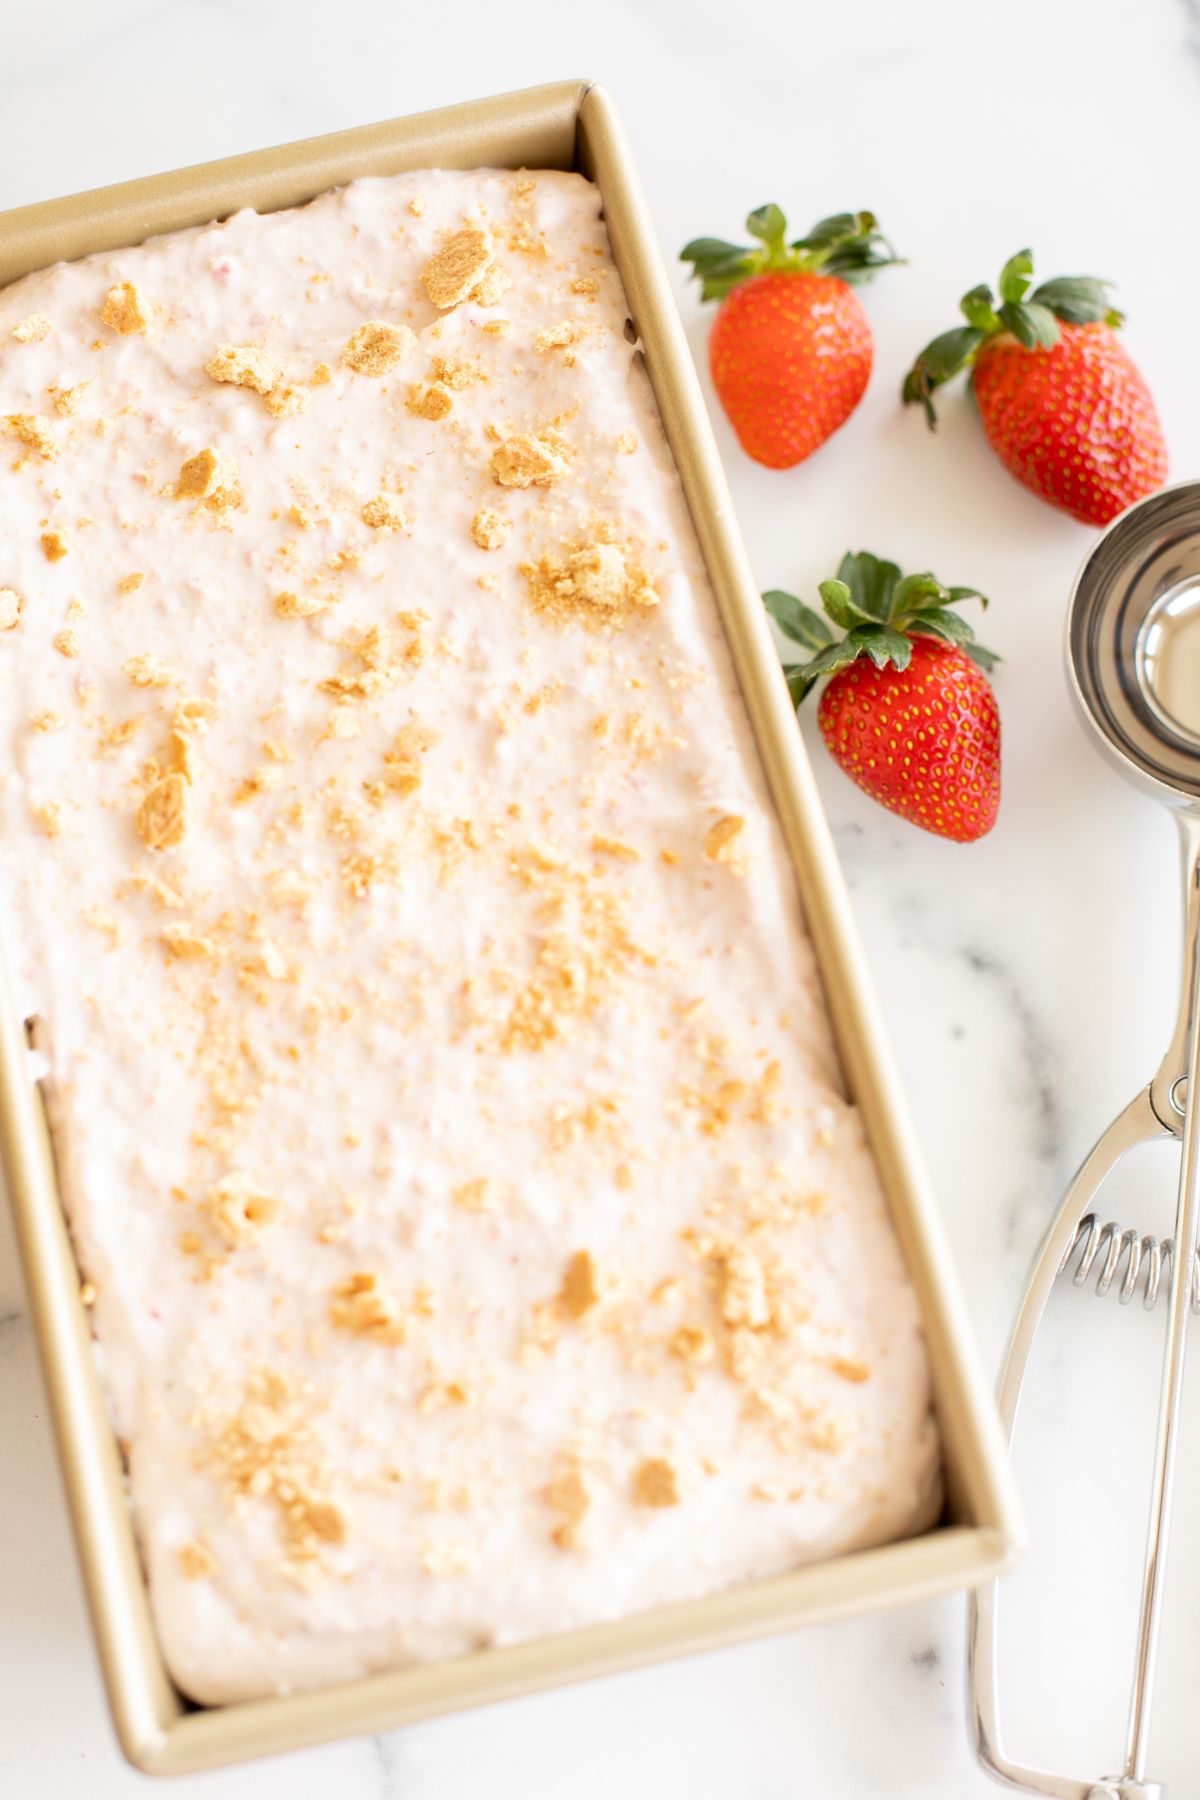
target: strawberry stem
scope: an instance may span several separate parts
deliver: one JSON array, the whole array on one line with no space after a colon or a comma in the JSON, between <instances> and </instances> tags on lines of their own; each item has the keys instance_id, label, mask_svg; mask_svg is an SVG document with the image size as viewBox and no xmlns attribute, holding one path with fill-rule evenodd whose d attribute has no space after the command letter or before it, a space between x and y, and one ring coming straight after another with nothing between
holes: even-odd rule
<instances>
[{"instance_id":1,"label":"strawberry stem","mask_svg":"<svg viewBox=\"0 0 1200 1800\"><path fill-rule=\"evenodd\" d=\"M820 677L833 674L865 656L878 668L906 669L911 659L913 637L930 635L965 651L987 672L1000 660L976 641L972 627L953 608L967 599L977 599L986 608L987 598L972 587L946 587L929 572L903 576L897 565L864 552L845 554L836 577L818 586L825 614L844 634L838 639L820 613L784 590L770 590L763 594L764 605L783 635L810 652L805 662L783 664L790 694L797 709Z\"/></svg>"},{"instance_id":2,"label":"strawberry stem","mask_svg":"<svg viewBox=\"0 0 1200 1800\"><path fill-rule=\"evenodd\" d=\"M788 241L786 218L778 206L770 202L749 213L745 228L757 242L749 247L714 238L696 238L681 251L681 260L692 264L692 272L701 282L702 300L722 299L737 285L761 273L785 271L830 274L852 283L868 279L876 269L902 262L879 229L875 216L868 212L835 214L818 222L806 236Z\"/></svg>"},{"instance_id":3,"label":"strawberry stem","mask_svg":"<svg viewBox=\"0 0 1200 1800\"><path fill-rule=\"evenodd\" d=\"M1031 252L1025 248L1007 259L998 281L998 298L986 284L975 287L962 297L960 309L967 323L940 334L922 350L903 381L902 401L922 405L931 430L937 425L932 396L936 390L964 370L972 368L983 344L1002 333L1009 333L1027 351L1053 347L1060 339L1060 323L1079 324L1102 322L1117 328L1124 316L1112 306L1107 294L1112 283L1093 277L1061 277L1044 282L1030 293L1034 266Z\"/></svg>"}]
</instances>

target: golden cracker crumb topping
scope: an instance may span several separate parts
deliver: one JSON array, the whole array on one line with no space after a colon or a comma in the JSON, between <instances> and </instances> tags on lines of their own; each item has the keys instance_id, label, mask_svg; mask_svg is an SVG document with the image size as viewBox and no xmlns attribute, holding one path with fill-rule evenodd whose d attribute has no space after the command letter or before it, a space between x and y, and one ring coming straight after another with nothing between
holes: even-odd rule
<instances>
[{"instance_id":1,"label":"golden cracker crumb topping","mask_svg":"<svg viewBox=\"0 0 1200 1800\"><path fill-rule=\"evenodd\" d=\"M447 387L435 382L431 384L414 383L408 389L406 404L409 413L427 420L435 422L445 418L453 410L453 396Z\"/></svg>"},{"instance_id":2,"label":"golden cracker crumb topping","mask_svg":"<svg viewBox=\"0 0 1200 1800\"><path fill-rule=\"evenodd\" d=\"M136 284L126 281L109 289L100 311L101 320L110 329L120 335L129 335L145 331L150 321L150 307L145 297Z\"/></svg>"},{"instance_id":3,"label":"golden cracker crumb topping","mask_svg":"<svg viewBox=\"0 0 1200 1800\"><path fill-rule=\"evenodd\" d=\"M574 326L570 320L564 320L551 327L544 328L536 336L534 342L535 351L539 354L545 354L553 350L568 347L574 343L576 335Z\"/></svg>"},{"instance_id":4,"label":"golden cracker crumb topping","mask_svg":"<svg viewBox=\"0 0 1200 1800\"><path fill-rule=\"evenodd\" d=\"M733 1328L743 1327L750 1331L761 1331L772 1323L772 1313L763 1266L757 1255L747 1247L737 1244L718 1247L715 1253L718 1271L718 1294L721 1316L725 1324Z\"/></svg>"},{"instance_id":5,"label":"golden cracker crumb topping","mask_svg":"<svg viewBox=\"0 0 1200 1800\"><path fill-rule=\"evenodd\" d=\"M495 265L491 238L487 232L475 227L467 227L452 235L421 270L419 278L433 304L443 310L453 307L472 296Z\"/></svg>"},{"instance_id":6,"label":"golden cracker crumb topping","mask_svg":"<svg viewBox=\"0 0 1200 1800\"><path fill-rule=\"evenodd\" d=\"M576 1549L580 1546L581 1528L591 1505L590 1495L584 1478L578 1467L573 1464L556 1473L547 1484L544 1493L545 1502L558 1517L559 1522L551 1532L552 1541L562 1549Z\"/></svg>"},{"instance_id":7,"label":"golden cracker crumb topping","mask_svg":"<svg viewBox=\"0 0 1200 1800\"><path fill-rule=\"evenodd\" d=\"M635 549L597 537L578 546L564 557L546 556L535 564L522 564L531 600L538 610L561 623L574 619L592 627L608 628L622 625L633 610L657 605L660 597L652 579L636 559Z\"/></svg>"},{"instance_id":8,"label":"golden cracker crumb topping","mask_svg":"<svg viewBox=\"0 0 1200 1800\"><path fill-rule=\"evenodd\" d=\"M227 458L211 447L206 447L182 464L174 491L177 498L209 499L215 495L231 488L233 481L232 467Z\"/></svg>"},{"instance_id":9,"label":"golden cracker crumb topping","mask_svg":"<svg viewBox=\"0 0 1200 1800\"><path fill-rule=\"evenodd\" d=\"M14 629L20 620L23 608L22 597L11 587L0 587L0 631L8 631Z\"/></svg>"},{"instance_id":10,"label":"golden cracker crumb topping","mask_svg":"<svg viewBox=\"0 0 1200 1800\"><path fill-rule=\"evenodd\" d=\"M295 417L304 411L308 406L311 396L309 388L301 384L280 382L264 396L264 402L268 410L274 417L282 419Z\"/></svg>"},{"instance_id":11,"label":"golden cracker crumb topping","mask_svg":"<svg viewBox=\"0 0 1200 1800\"><path fill-rule=\"evenodd\" d=\"M206 1578L214 1573L217 1567L217 1561L211 1550L201 1540L193 1540L180 1546L177 1553L179 1564L183 1574L189 1580L197 1580Z\"/></svg>"},{"instance_id":12,"label":"golden cracker crumb topping","mask_svg":"<svg viewBox=\"0 0 1200 1800\"><path fill-rule=\"evenodd\" d=\"M226 344L220 345L205 367L205 372L214 382L245 387L265 396L280 382L282 373L277 363L261 347L251 344L239 345Z\"/></svg>"},{"instance_id":13,"label":"golden cracker crumb topping","mask_svg":"<svg viewBox=\"0 0 1200 1800\"><path fill-rule=\"evenodd\" d=\"M11 336L19 342L25 344L40 342L47 337L52 328L50 320L44 314L34 313L24 318L12 327Z\"/></svg>"},{"instance_id":14,"label":"golden cracker crumb topping","mask_svg":"<svg viewBox=\"0 0 1200 1800\"><path fill-rule=\"evenodd\" d=\"M383 1344L397 1345L405 1342L407 1334L403 1313L394 1296L379 1287L377 1276L371 1272L359 1271L350 1275L335 1286L329 1309L330 1322L336 1327Z\"/></svg>"},{"instance_id":15,"label":"golden cracker crumb topping","mask_svg":"<svg viewBox=\"0 0 1200 1800\"><path fill-rule=\"evenodd\" d=\"M408 524L408 517L401 505L392 497L379 493L364 504L361 513L362 520L370 528L385 535L402 529Z\"/></svg>"},{"instance_id":16,"label":"golden cracker crumb topping","mask_svg":"<svg viewBox=\"0 0 1200 1800\"><path fill-rule=\"evenodd\" d=\"M60 532L53 530L49 530L42 533L39 541L44 556L47 561L53 563L64 559L68 553L68 547Z\"/></svg>"},{"instance_id":17,"label":"golden cracker crumb topping","mask_svg":"<svg viewBox=\"0 0 1200 1800\"><path fill-rule=\"evenodd\" d=\"M413 353L417 342L415 334L407 325L394 326L382 321L371 321L360 326L346 343L341 354L341 361L355 372L374 378L382 376Z\"/></svg>"},{"instance_id":18,"label":"golden cracker crumb topping","mask_svg":"<svg viewBox=\"0 0 1200 1800\"><path fill-rule=\"evenodd\" d=\"M678 1505L680 1498L676 1472L671 1463L661 1458L651 1458L643 1461L634 1473L633 1484L633 1498L637 1504L658 1509Z\"/></svg>"},{"instance_id":19,"label":"golden cracker crumb topping","mask_svg":"<svg viewBox=\"0 0 1200 1800\"><path fill-rule=\"evenodd\" d=\"M520 433L503 440L492 454L488 465L497 485L514 488L553 487L569 473L569 451L565 440L554 430L545 430L534 434Z\"/></svg>"},{"instance_id":20,"label":"golden cracker crumb topping","mask_svg":"<svg viewBox=\"0 0 1200 1800\"><path fill-rule=\"evenodd\" d=\"M478 510L472 522L471 533L475 543L481 550L492 551L500 549L507 541L512 529L512 522L506 516L491 508L484 507Z\"/></svg>"},{"instance_id":21,"label":"golden cracker crumb topping","mask_svg":"<svg viewBox=\"0 0 1200 1800\"><path fill-rule=\"evenodd\" d=\"M583 1249L573 1253L567 1263L558 1297L560 1306L571 1319L581 1318L599 1303L601 1296L598 1267L590 1251Z\"/></svg>"},{"instance_id":22,"label":"golden cracker crumb topping","mask_svg":"<svg viewBox=\"0 0 1200 1800\"><path fill-rule=\"evenodd\" d=\"M164 688L179 684L182 678L178 670L161 659L148 653L143 653L128 659L123 665L123 671L135 686L145 688Z\"/></svg>"},{"instance_id":23,"label":"golden cracker crumb topping","mask_svg":"<svg viewBox=\"0 0 1200 1800\"><path fill-rule=\"evenodd\" d=\"M177 846L185 839L187 822L186 803L187 782L181 774L174 772L156 782L147 792L135 816L135 827L145 845L152 850L163 850Z\"/></svg>"},{"instance_id":24,"label":"golden cracker crumb topping","mask_svg":"<svg viewBox=\"0 0 1200 1800\"><path fill-rule=\"evenodd\" d=\"M274 609L278 616L285 619L303 618L313 616L326 610L332 603L331 597L314 594L301 595L290 591L282 591L275 596Z\"/></svg>"},{"instance_id":25,"label":"golden cracker crumb topping","mask_svg":"<svg viewBox=\"0 0 1200 1800\"><path fill-rule=\"evenodd\" d=\"M65 389L51 389L55 413L64 417L74 415L78 411L85 393L90 384L87 380Z\"/></svg>"},{"instance_id":26,"label":"golden cracker crumb topping","mask_svg":"<svg viewBox=\"0 0 1200 1800\"><path fill-rule=\"evenodd\" d=\"M226 1247L233 1249L247 1246L256 1242L263 1228L277 1216L279 1207L275 1198L259 1193L241 1173L231 1173L220 1180L207 1194L205 1209L209 1219Z\"/></svg>"},{"instance_id":27,"label":"golden cracker crumb topping","mask_svg":"<svg viewBox=\"0 0 1200 1800\"><path fill-rule=\"evenodd\" d=\"M740 872L744 865L742 861L742 836L747 822L740 815L726 815L715 822L708 830L704 844L704 855L709 860L726 866L735 872Z\"/></svg>"},{"instance_id":28,"label":"golden cracker crumb topping","mask_svg":"<svg viewBox=\"0 0 1200 1800\"><path fill-rule=\"evenodd\" d=\"M37 453L43 460L52 461L57 458L58 448L51 434L48 420L41 414L9 414L0 419L0 424L8 435L16 437L25 447Z\"/></svg>"}]
</instances>

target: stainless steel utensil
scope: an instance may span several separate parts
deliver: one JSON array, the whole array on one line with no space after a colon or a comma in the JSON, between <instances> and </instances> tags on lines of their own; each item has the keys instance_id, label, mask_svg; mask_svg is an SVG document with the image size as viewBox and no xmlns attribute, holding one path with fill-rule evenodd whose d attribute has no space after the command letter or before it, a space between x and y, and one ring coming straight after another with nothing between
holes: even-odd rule
<instances>
[{"instance_id":1,"label":"stainless steel utensil","mask_svg":"<svg viewBox=\"0 0 1200 1800\"><path fill-rule=\"evenodd\" d=\"M980 1589L972 1601L969 1634L970 1693L977 1754L989 1772L1011 1787L1060 1800L1163 1800L1164 1787L1145 1778L1189 1318L1200 1306L1197 1242L1200 1223L1200 481L1167 489L1135 505L1110 526L1085 563L1070 599L1067 638L1068 680L1082 715L1122 773L1173 811L1179 825L1184 878L1184 955L1180 1007L1170 1046L1155 1076L1105 1131L1079 1170L1045 1239L1015 1326L998 1393L1002 1422L1011 1442L1024 1374L1051 1287L1073 1262L1076 1285L1085 1283L1103 1253L1095 1291L1107 1294L1123 1267L1117 1295L1127 1303L1141 1284L1145 1306L1152 1307L1169 1280L1169 1299L1152 1491L1124 1768L1114 1778L1074 1779L1022 1766L1004 1754L999 1731L996 1661L996 1579ZM1174 1238L1163 1242L1100 1220L1093 1208L1096 1193L1121 1158L1139 1144L1169 1136L1181 1144Z\"/></svg>"}]
</instances>

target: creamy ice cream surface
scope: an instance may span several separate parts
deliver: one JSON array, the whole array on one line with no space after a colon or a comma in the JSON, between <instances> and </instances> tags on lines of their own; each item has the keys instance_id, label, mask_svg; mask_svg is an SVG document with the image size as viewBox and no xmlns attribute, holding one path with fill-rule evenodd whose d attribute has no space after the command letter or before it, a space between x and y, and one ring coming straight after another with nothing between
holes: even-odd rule
<instances>
[{"instance_id":1,"label":"creamy ice cream surface","mask_svg":"<svg viewBox=\"0 0 1200 1800\"><path fill-rule=\"evenodd\" d=\"M20 1003L41 1020L63 1185L166 1658L182 1689L204 1703L286 1690L613 1618L923 1528L937 1512L939 1454L918 1312L856 1113L841 1096L821 989L712 598L627 318L594 187L576 174L431 171L357 182L300 209L232 220L30 276L0 293L0 809L3 930Z\"/></svg>"}]
</instances>

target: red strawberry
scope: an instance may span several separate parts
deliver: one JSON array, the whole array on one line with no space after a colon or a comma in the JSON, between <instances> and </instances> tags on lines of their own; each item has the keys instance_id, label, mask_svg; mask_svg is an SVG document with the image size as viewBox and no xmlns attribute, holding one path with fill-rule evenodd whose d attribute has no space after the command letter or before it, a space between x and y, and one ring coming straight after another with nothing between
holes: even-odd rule
<instances>
[{"instance_id":1,"label":"red strawberry","mask_svg":"<svg viewBox=\"0 0 1200 1800\"><path fill-rule=\"evenodd\" d=\"M1162 486L1167 476L1167 454L1154 402L1143 379L1115 332L1123 317L1108 304L1107 283L1090 277L1067 277L1045 282L1029 294L1034 269L1029 251L1011 257L1000 276L998 305L989 287L980 286L964 296L961 307L968 322L934 339L919 356L903 385L903 400L923 403L931 427L936 422L931 394L964 367L972 366L971 378L987 438L1008 470L1034 493L1083 522L1102 526L1135 501Z\"/></svg>"},{"instance_id":2,"label":"red strawberry","mask_svg":"<svg viewBox=\"0 0 1200 1800\"><path fill-rule=\"evenodd\" d=\"M844 557L836 580L824 582L819 589L827 615L847 634L838 641L819 614L791 595L773 589L763 600L782 632L812 653L808 662L784 666L790 691L797 708L820 677L831 676L820 701L818 721L826 746L843 771L873 799L926 830L960 842L976 841L994 826L1000 798L1000 723L994 694L985 672L998 660L975 641L971 628L951 607L961 600L984 597L971 588L945 588L930 573L902 577L896 566L862 552Z\"/></svg>"},{"instance_id":3,"label":"red strawberry","mask_svg":"<svg viewBox=\"0 0 1200 1800\"><path fill-rule=\"evenodd\" d=\"M722 300L708 345L715 389L743 447L752 458L768 467L789 468L805 459L845 422L860 401L872 371L873 341L867 317L848 283L866 278L876 268L898 261L870 213L842 214L820 221L806 238L785 242L786 220L778 207L770 203L751 213L745 223L760 245L754 249L714 239L694 239L680 254L702 281L702 298Z\"/></svg>"}]
</instances>

